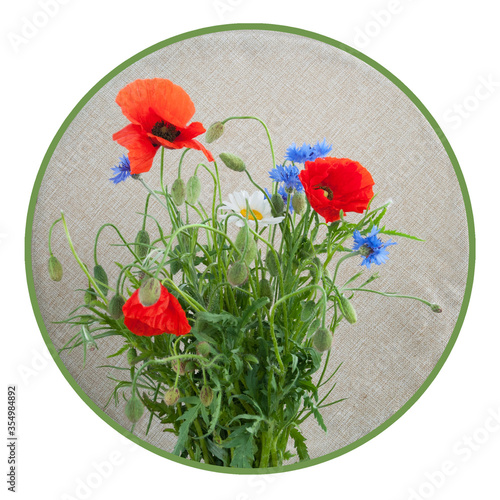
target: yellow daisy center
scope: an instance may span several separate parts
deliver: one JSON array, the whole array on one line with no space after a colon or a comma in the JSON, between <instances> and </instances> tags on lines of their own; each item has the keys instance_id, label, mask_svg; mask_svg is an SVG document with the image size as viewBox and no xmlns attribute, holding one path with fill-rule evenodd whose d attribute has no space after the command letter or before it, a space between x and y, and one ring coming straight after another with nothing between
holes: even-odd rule
<instances>
[{"instance_id":1,"label":"yellow daisy center","mask_svg":"<svg viewBox=\"0 0 500 500\"><path fill-rule=\"evenodd\" d=\"M251 220L255 220L255 218L258 220L262 220L263 218L262 214L258 211L254 209L252 209L248 214L248 219ZM242 209L241 212L240 212L243 217L247 218L247 211L246 209Z\"/></svg>"}]
</instances>

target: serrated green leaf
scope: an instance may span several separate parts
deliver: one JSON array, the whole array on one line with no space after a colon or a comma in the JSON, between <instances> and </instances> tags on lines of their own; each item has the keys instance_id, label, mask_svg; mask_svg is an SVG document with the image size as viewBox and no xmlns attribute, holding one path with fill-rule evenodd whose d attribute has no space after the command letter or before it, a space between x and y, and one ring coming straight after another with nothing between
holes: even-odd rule
<instances>
[{"instance_id":1,"label":"serrated green leaf","mask_svg":"<svg viewBox=\"0 0 500 500\"><path fill-rule=\"evenodd\" d=\"M191 425L197 417L198 415L201 404L201 402L188 410L183 414L179 416L177 420L185 420L180 427L177 442L173 452L173 454L180 456L183 451L185 450L189 434L189 430Z\"/></svg>"},{"instance_id":2,"label":"serrated green leaf","mask_svg":"<svg viewBox=\"0 0 500 500\"><path fill-rule=\"evenodd\" d=\"M298 428L293 428L290 433L290 437L294 440L294 445L297 451L300 461L306 460L310 460L307 447L305 443L306 439L302 434Z\"/></svg>"},{"instance_id":3,"label":"serrated green leaf","mask_svg":"<svg viewBox=\"0 0 500 500\"><path fill-rule=\"evenodd\" d=\"M219 329L224 324L230 324L236 326L237 322L237 318L231 314L224 311L218 314L211 313L202 311L197 313L197 319L199 319L215 326Z\"/></svg>"},{"instance_id":4,"label":"serrated green leaf","mask_svg":"<svg viewBox=\"0 0 500 500\"><path fill-rule=\"evenodd\" d=\"M231 467L242 468L251 468L253 465L255 454L259 449L255 443L254 433L246 426L241 426L231 433L230 437L222 443L222 447L233 449L233 457L231 461Z\"/></svg>"}]
</instances>

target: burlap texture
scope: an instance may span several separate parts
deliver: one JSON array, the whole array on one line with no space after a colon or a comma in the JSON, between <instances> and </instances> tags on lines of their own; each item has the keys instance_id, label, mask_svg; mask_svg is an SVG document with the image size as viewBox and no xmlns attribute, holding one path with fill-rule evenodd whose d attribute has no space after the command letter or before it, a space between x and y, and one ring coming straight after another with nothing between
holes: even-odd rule
<instances>
[{"instance_id":1,"label":"burlap texture","mask_svg":"<svg viewBox=\"0 0 500 500\"><path fill-rule=\"evenodd\" d=\"M87 282L71 255L59 225L54 232L53 250L64 266L63 282L50 282L47 271L47 238L50 225L64 209L75 246L83 261L91 267L94 237L99 227L108 221L118 226L127 240L133 240L141 222L145 192L140 184L131 179L117 186L108 181L110 169L125 150L111 140L111 135L128 123L114 100L121 87L138 78L166 77L186 89L196 106L195 120L206 124L235 115L258 115L270 128L279 162L290 142L315 142L325 137L334 147L331 155L356 159L372 173L378 194L374 207L391 198L394 202L385 219L387 227L424 237L425 243L398 239L398 245L390 248L390 262L376 269L382 275L373 288L422 296L443 306L443 314L434 314L420 302L386 298L371 294L358 294L354 301L360 319L356 325L343 325L336 333L330 368L344 362L331 400L347 397L346 401L323 410L327 436L312 419L303 425L311 457L319 457L350 444L382 424L408 401L430 374L444 350L457 320L467 278L468 242L466 214L460 188L451 163L436 133L410 99L384 76L354 56L321 42L292 34L262 31L232 31L201 36L167 46L131 65L100 89L71 123L52 156L39 193L33 227L33 266L37 299L47 330L56 348L60 348L76 331L53 322L62 320L80 301ZM241 156L260 185L270 186L267 172L273 167L264 131L258 123L231 121L223 138L210 146L214 156L225 150ZM117 358L105 359L121 345L117 338L100 342L98 351L89 354L83 370L81 349L63 353L60 358L82 389L102 409L115 386L106 376L118 374L97 366L118 363ZM99 244L99 259L114 283L118 273L114 263L127 255L123 248L109 245L121 243L111 228L106 228ZM175 438L155 424L147 437L141 422L137 435L163 450L172 451ZM253 190L246 177L220 167L224 194L240 189ZM166 152L167 181L170 185L175 175L179 152ZM104 412L129 429L122 403L117 408L111 403ZM195 151L186 157L185 180L204 157ZM209 199L213 183L206 172L200 169L205 200ZM153 200L150 209L168 229L166 212ZM154 168L144 178L156 188L158 184L158 154ZM360 262L353 259L345 263L345 276L356 271Z\"/></svg>"}]
</instances>

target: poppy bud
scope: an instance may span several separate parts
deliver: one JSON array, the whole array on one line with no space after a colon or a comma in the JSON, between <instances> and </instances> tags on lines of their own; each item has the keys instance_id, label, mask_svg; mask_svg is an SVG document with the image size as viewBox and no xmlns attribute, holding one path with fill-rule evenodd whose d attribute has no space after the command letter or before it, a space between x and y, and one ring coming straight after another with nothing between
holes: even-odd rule
<instances>
[{"instance_id":1,"label":"poppy bud","mask_svg":"<svg viewBox=\"0 0 500 500\"><path fill-rule=\"evenodd\" d=\"M178 372L180 376L186 375L185 374L185 362L177 360L172 360L171 364L172 366L173 371L176 373Z\"/></svg>"},{"instance_id":2,"label":"poppy bud","mask_svg":"<svg viewBox=\"0 0 500 500\"><path fill-rule=\"evenodd\" d=\"M196 346L196 350L197 354L204 357L208 357L210 353L210 347L208 343L209 342L202 341L204 342L199 342Z\"/></svg>"},{"instance_id":3,"label":"poppy bud","mask_svg":"<svg viewBox=\"0 0 500 500\"><path fill-rule=\"evenodd\" d=\"M117 294L111 298L108 307L108 312L112 318L117 320L123 317L122 309L125 303L124 299L121 295Z\"/></svg>"},{"instance_id":4,"label":"poppy bud","mask_svg":"<svg viewBox=\"0 0 500 500\"><path fill-rule=\"evenodd\" d=\"M195 363L194 362L190 360L191 361L187 361L185 367L185 372L188 373L195 371L196 367Z\"/></svg>"},{"instance_id":5,"label":"poppy bud","mask_svg":"<svg viewBox=\"0 0 500 500\"><path fill-rule=\"evenodd\" d=\"M56 281L61 281L63 274L63 270L62 265L56 257L52 255L49 259L48 263L49 275L51 280Z\"/></svg>"},{"instance_id":6,"label":"poppy bud","mask_svg":"<svg viewBox=\"0 0 500 500\"><path fill-rule=\"evenodd\" d=\"M269 300L268 304L267 302L267 307L271 307L272 302L274 297L273 291L270 283L267 279L263 278L262 278L259 283L261 297L267 297Z\"/></svg>"},{"instance_id":7,"label":"poppy bud","mask_svg":"<svg viewBox=\"0 0 500 500\"><path fill-rule=\"evenodd\" d=\"M224 164L230 169L237 172L243 172L246 168L244 162L237 156L230 153L220 153L220 157Z\"/></svg>"},{"instance_id":8,"label":"poppy bud","mask_svg":"<svg viewBox=\"0 0 500 500\"><path fill-rule=\"evenodd\" d=\"M285 206L284 201L281 195L279 194L273 194L271 197L271 201L272 215L275 217L281 216L284 212L285 210Z\"/></svg>"},{"instance_id":9,"label":"poppy bud","mask_svg":"<svg viewBox=\"0 0 500 500\"><path fill-rule=\"evenodd\" d=\"M431 304L431 310L436 313L441 313L442 311L442 307L437 304Z\"/></svg>"},{"instance_id":10,"label":"poppy bud","mask_svg":"<svg viewBox=\"0 0 500 500\"><path fill-rule=\"evenodd\" d=\"M142 260L145 258L149 251L150 239L149 233L145 230L140 230L137 234L135 241L135 254Z\"/></svg>"},{"instance_id":11,"label":"poppy bud","mask_svg":"<svg viewBox=\"0 0 500 500\"><path fill-rule=\"evenodd\" d=\"M332 335L328 329L324 328L319 328L315 333L313 337L313 344L316 349L320 352L324 352L330 349L332 345L333 340Z\"/></svg>"},{"instance_id":12,"label":"poppy bud","mask_svg":"<svg viewBox=\"0 0 500 500\"><path fill-rule=\"evenodd\" d=\"M178 178L173 182L171 192L172 198L175 204L179 206L183 205L186 198L186 186L184 182L181 178Z\"/></svg>"},{"instance_id":13,"label":"poppy bud","mask_svg":"<svg viewBox=\"0 0 500 500\"><path fill-rule=\"evenodd\" d=\"M96 265L94 268L94 277L96 281L96 283L99 289L104 296L107 296L108 292L108 277L104 269L101 265Z\"/></svg>"},{"instance_id":14,"label":"poppy bud","mask_svg":"<svg viewBox=\"0 0 500 500\"><path fill-rule=\"evenodd\" d=\"M205 139L206 143L210 144L218 139L223 135L224 131L224 124L221 122L214 122L208 129L205 135Z\"/></svg>"},{"instance_id":15,"label":"poppy bud","mask_svg":"<svg viewBox=\"0 0 500 500\"><path fill-rule=\"evenodd\" d=\"M84 298L84 302L86 306L90 305L95 298L95 292L93 288L91 287L90 287L85 291Z\"/></svg>"},{"instance_id":16,"label":"poppy bud","mask_svg":"<svg viewBox=\"0 0 500 500\"><path fill-rule=\"evenodd\" d=\"M229 268L228 275L228 279L229 283L233 286L237 286L241 285L246 282L249 276L248 270L246 264L242 261L237 261Z\"/></svg>"},{"instance_id":17,"label":"poppy bud","mask_svg":"<svg viewBox=\"0 0 500 500\"><path fill-rule=\"evenodd\" d=\"M201 182L198 176L194 175L188 180L186 190L186 196L187 202L193 205L197 202L200 196L202 187Z\"/></svg>"},{"instance_id":18,"label":"poppy bud","mask_svg":"<svg viewBox=\"0 0 500 500\"><path fill-rule=\"evenodd\" d=\"M145 409L144 405L138 396L134 394L127 403L125 407L125 414L129 421L135 424L139 421L143 414Z\"/></svg>"},{"instance_id":19,"label":"poppy bud","mask_svg":"<svg viewBox=\"0 0 500 500\"><path fill-rule=\"evenodd\" d=\"M302 215L305 213L307 206L307 199L304 193L302 193L296 192L293 197L292 200L292 206L295 211L298 215Z\"/></svg>"},{"instance_id":20,"label":"poppy bud","mask_svg":"<svg viewBox=\"0 0 500 500\"><path fill-rule=\"evenodd\" d=\"M238 250L243 253L246 246L246 252L243 256L243 259L246 264L249 265L253 262L257 254L257 246L255 241L252 235L250 234L247 226L245 226L240 229L235 241L235 245Z\"/></svg>"},{"instance_id":21,"label":"poppy bud","mask_svg":"<svg viewBox=\"0 0 500 500\"><path fill-rule=\"evenodd\" d=\"M180 398L180 392L178 388L174 387L167 390L164 396L164 400L165 402L168 406L172 406L176 404Z\"/></svg>"},{"instance_id":22,"label":"poppy bud","mask_svg":"<svg viewBox=\"0 0 500 500\"><path fill-rule=\"evenodd\" d=\"M347 321L351 324L357 323L357 313L349 299L342 294L339 295L340 303L340 308L342 313Z\"/></svg>"},{"instance_id":23,"label":"poppy bud","mask_svg":"<svg viewBox=\"0 0 500 500\"><path fill-rule=\"evenodd\" d=\"M277 277L279 274L279 270L281 265L279 255L278 255L270 249L268 249L266 256L266 262L267 268L272 277Z\"/></svg>"},{"instance_id":24,"label":"poppy bud","mask_svg":"<svg viewBox=\"0 0 500 500\"><path fill-rule=\"evenodd\" d=\"M208 386L203 386L200 392L200 399L202 403L205 407L207 407L212 403L214 395L213 394L213 390Z\"/></svg>"},{"instance_id":25,"label":"poppy bud","mask_svg":"<svg viewBox=\"0 0 500 500\"><path fill-rule=\"evenodd\" d=\"M161 293L161 284L159 280L155 278L147 278L141 285L139 292L139 300L143 306L148 307L153 305L157 303L160 297Z\"/></svg>"},{"instance_id":26,"label":"poppy bud","mask_svg":"<svg viewBox=\"0 0 500 500\"><path fill-rule=\"evenodd\" d=\"M215 444L219 446L221 445L223 440L222 439L217 431L214 431L213 436L213 440Z\"/></svg>"},{"instance_id":27,"label":"poppy bud","mask_svg":"<svg viewBox=\"0 0 500 500\"><path fill-rule=\"evenodd\" d=\"M134 360L137 358L137 352L135 348L130 348L127 353L127 361L130 367L134 366L136 364Z\"/></svg>"}]
</instances>

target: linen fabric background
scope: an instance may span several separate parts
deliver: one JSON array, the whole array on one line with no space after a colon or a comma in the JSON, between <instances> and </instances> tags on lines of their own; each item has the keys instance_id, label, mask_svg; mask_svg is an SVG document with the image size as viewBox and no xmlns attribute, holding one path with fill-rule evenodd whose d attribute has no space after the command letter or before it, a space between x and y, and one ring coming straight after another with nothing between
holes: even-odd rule
<instances>
[{"instance_id":1,"label":"linen fabric background","mask_svg":"<svg viewBox=\"0 0 500 500\"><path fill-rule=\"evenodd\" d=\"M47 331L56 348L61 348L76 331L58 323L80 302L88 282L72 257L60 224L53 233L53 251L65 268L62 282L50 282L47 270L49 226L64 210L74 244L83 261L93 267L93 240L100 225L110 222L119 227L127 241L133 241L141 225L146 191L133 178L116 186L108 180L119 156L127 151L112 141L112 135L128 123L114 99L121 88L136 79L164 77L185 88L197 108L193 119L207 126L229 116L255 115L264 120L271 131L278 163L291 143L313 143L324 138L334 146L331 156L352 158L367 168L374 178L377 196L372 207L394 200L385 218L386 227L425 238L425 244L396 237L398 245L390 247L390 259L385 265L371 269L381 273L372 288L420 296L442 305L443 314L436 314L419 302L358 292L353 300L359 316L357 325L344 324L336 331L328 372L344 362L336 378L338 384L328 401L349 398L322 411L329 432L325 435L312 418L302 424L311 458L320 457L354 442L382 424L412 397L429 375L445 349L457 320L464 294L468 268L468 230L463 197L451 162L434 130L410 99L386 77L351 54L324 43L294 34L257 30L237 30L198 36L163 48L130 65L98 91L70 124L54 152L40 187L33 225L32 251L36 295ZM115 421L129 429L130 425L124 415L124 401L104 407L115 385L108 377L125 373L97 367L108 364L125 365L124 356L106 359L121 346L121 337L100 341L98 350L88 353L86 368L82 368L83 352L79 348L61 353L62 362L86 394ZM272 186L267 173L273 166L264 129L256 121L229 121L224 136L209 147L216 159L221 152L232 152L244 159L250 172L262 186ZM113 287L118 273L115 261L129 262L126 251L114 231L108 227L101 235L98 249L99 261L107 271ZM162 450L173 451L175 437L155 423L146 437L146 418L135 427L138 436ZM246 176L228 170L219 162L224 197L234 190L254 191ZM166 151L166 183L170 185L176 177L179 151ZM198 162L206 161L200 152L192 151L186 157L182 175L186 182ZM210 206L212 179L200 168L205 206ZM153 188L159 188L159 153L151 171L143 177ZM152 199L150 209L168 231L168 219L161 206ZM358 272L360 259L349 259L342 267L344 278ZM147 222L151 234L157 234L152 222Z\"/></svg>"}]
</instances>

